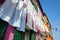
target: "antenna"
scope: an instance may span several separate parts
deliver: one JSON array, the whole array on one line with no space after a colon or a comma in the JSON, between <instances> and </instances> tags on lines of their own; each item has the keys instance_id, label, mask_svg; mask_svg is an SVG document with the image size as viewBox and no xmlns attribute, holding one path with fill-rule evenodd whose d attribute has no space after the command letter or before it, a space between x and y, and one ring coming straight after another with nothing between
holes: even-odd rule
<instances>
[{"instance_id":1,"label":"antenna","mask_svg":"<svg viewBox=\"0 0 60 40\"><path fill-rule=\"evenodd\" d=\"M57 32L60 26L60 22L56 27L52 28L52 30L55 30Z\"/></svg>"},{"instance_id":2,"label":"antenna","mask_svg":"<svg viewBox=\"0 0 60 40\"><path fill-rule=\"evenodd\" d=\"M57 32L58 29L56 28L52 28L52 30L55 30Z\"/></svg>"}]
</instances>

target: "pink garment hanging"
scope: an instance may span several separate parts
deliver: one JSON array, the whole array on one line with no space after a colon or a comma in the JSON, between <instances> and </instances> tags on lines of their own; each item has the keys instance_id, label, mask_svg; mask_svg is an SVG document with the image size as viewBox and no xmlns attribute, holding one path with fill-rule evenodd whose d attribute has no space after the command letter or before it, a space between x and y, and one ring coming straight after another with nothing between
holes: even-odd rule
<instances>
[{"instance_id":1,"label":"pink garment hanging","mask_svg":"<svg viewBox=\"0 0 60 40\"><path fill-rule=\"evenodd\" d=\"M4 38L3 40L13 40L14 34L14 27L13 27L9 25L8 25L7 29L5 33Z\"/></svg>"},{"instance_id":2,"label":"pink garment hanging","mask_svg":"<svg viewBox=\"0 0 60 40\"><path fill-rule=\"evenodd\" d=\"M36 25L36 27L39 32L43 32L43 30L40 26Z\"/></svg>"},{"instance_id":3,"label":"pink garment hanging","mask_svg":"<svg viewBox=\"0 0 60 40\"><path fill-rule=\"evenodd\" d=\"M36 37L36 40L40 39L39 38L39 34L37 33L35 33Z\"/></svg>"}]
</instances>

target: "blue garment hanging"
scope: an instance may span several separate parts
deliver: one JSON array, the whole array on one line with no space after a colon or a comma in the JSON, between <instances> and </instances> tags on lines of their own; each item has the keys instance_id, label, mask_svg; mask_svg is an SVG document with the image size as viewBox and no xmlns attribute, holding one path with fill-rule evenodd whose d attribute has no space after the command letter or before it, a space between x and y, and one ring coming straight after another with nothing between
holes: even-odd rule
<instances>
[{"instance_id":1,"label":"blue garment hanging","mask_svg":"<svg viewBox=\"0 0 60 40\"><path fill-rule=\"evenodd\" d=\"M21 14L20 19L20 27L15 28L19 31L21 31L25 32L26 22L26 4L23 4L24 7L23 8L20 12L20 16Z\"/></svg>"},{"instance_id":2,"label":"blue garment hanging","mask_svg":"<svg viewBox=\"0 0 60 40\"><path fill-rule=\"evenodd\" d=\"M20 19L20 27L15 28L17 29L17 30L25 32L26 22L26 15L24 11L26 10L22 10L22 15Z\"/></svg>"},{"instance_id":3,"label":"blue garment hanging","mask_svg":"<svg viewBox=\"0 0 60 40\"><path fill-rule=\"evenodd\" d=\"M26 5L22 2L24 1L19 1L17 6L12 16L10 22L9 20L9 24L15 26L13 27L18 27L16 28L18 31L22 31L25 32L26 18L26 7L25 9ZM21 4L19 3L22 3L22 6L20 7Z\"/></svg>"}]
</instances>

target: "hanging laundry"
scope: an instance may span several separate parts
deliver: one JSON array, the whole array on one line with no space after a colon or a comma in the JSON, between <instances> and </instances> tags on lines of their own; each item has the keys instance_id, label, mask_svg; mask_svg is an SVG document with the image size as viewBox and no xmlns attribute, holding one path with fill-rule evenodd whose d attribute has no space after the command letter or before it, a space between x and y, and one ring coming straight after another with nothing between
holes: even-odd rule
<instances>
[{"instance_id":1,"label":"hanging laundry","mask_svg":"<svg viewBox=\"0 0 60 40\"><path fill-rule=\"evenodd\" d=\"M27 7L28 11L28 15L27 26L36 32L37 32L36 25L36 23L35 18L37 14L36 10L35 10L33 5L32 5L31 1L28 1L28 6Z\"/></svg>"},{"instance_id":2,"label":"hanging laundry","mask_svg":"<svg viewBox=\"0 0 60 40\"><path fill-rule=\"evenodd\" d=\"M42 40L45 40L46 36L45 32L40 32L40 36Z\"/></svg>"},{"instance_id":3,"label":"hanging laundry","mask_svg":"<svg viewBox=\"0 0 60 40\"><path fill-rule=\"evenodd\" d=\"M4 35L6 31L8 24L7 22L6 22L1 19L0 20L0 40L3 40Z\"/></svg>"},{"instance_id":4,"label":"hanging laundry","mask_svg":"<svg viewBox=\"0 0 60 40\"><path fill-rule=\"evenodd\" d=\"M17 4L17 2L14 3L12 0L6 0L1 7L1 9L3 9L2 13L0 13L1 14L0 17L2 19L5 21L9 22L10 18L11 18L14 11ZM18 1L19 0L17 0L17 1Z\"/></svg>"},{"instance_id":5,"label":"hanging laundry","mask_svg":"<svg viewBox=\"0 0 60 40\"><path fill-rule=\"evenodd\" d=\"M32 25L33 31L37 32L37 27L36 29L37 25L36 27L36 21L32 20Z\"/></svg>"},{"instance_id":6,"label":"hanging laundry","mask_svg":"<svg viewBox=\"0 0 60 40\"><path fill-rule=\"evenodd\" d=\"M27 7L26 16L26 28L27 30L31 30L32 29L32 25L29 24L31 23L32 24L30 20L28 19L32 17L29 17L28 9ZM30 21L30 22L29 23L29 21Z\"/></svg>"},{"instance_id":7,"label":"hanging laundry","mask_svg":"<svg viewBox=\"0 0 60 40\"><path fill-rule=\"evenodd\" d=\"M21 9L21 11L20 11L20 26L16 28L18 31L22 31L25 32L25 27L26 27L26 7L28 6L24 3L24 1L23 1L23 6L22 7L23 7L23 9ZM19 2L19 3L21 3ZM21 5L21 4L20 5Z\"/></svg>"},{"instance_id":8,"label":"hanging laundry","mask_svg":"<svg viewBox=\"0 0 60 40\"><path fill-rule=\"evenodd\" d=\"M40 17L38 16L36 16L36 20L37 30L43 32L45 31L43 22L42 21Z\"/></svg>"},{"instance_id":9,"label":"hanging laundry","mask_svg":"<svg viewBox=\"0 0 60 40\"><path fill-rule=\"evenodd\" d=\"M26 22L26 11L24 10L22 10L22 15L20 21L20 27L17 27L17 30L25 32Z\"/></svg>"},{"instance_id":10,"label":"hanging laundry","mask_svg":"<svg viewBox=\"0 0 60 40\"><path fill-rule=\"evenodd\" d=\"M45 26L41 18L41 27L43 31L41 32L45 32L45 30L44 26Z\"/></svg>"},{"instance_id":11,"label":"hanging laundry","mask_svg":"<svg viewBox=\"0 0 60 40\"><path fill-rule=\"evenodd\" d=\"M28 20L28 13L26 11L26 24ZM27 9L27 11L28 11L28 10Z\"/></svg>"},{"instance_id":12,"label":"hanging laundry","mask_svg":"<svg viewBox=\"0 0 60 40\"><path fill-rule=\"evenodd\" d=\"M42 19L43 17L43 15L39 7L38 8L38 14Z\"/></svg>"},{"instance_id":13,"label":"hanging laundry","mask_svg":"<svg viewBox=\"0 0 60 40\"><path fill-rule=\"evenodd\" d=\"M34 40L42 40L42 39L39 32L36 32L35 35L36 35L36 39Z\"/></svg>"},{"instance_id":14,"label":"hanging laundry","mask_svg":"<svg viewBox=\"0 0 60 40\"><path fill-rule=\"evenodd\" d=\"M31 15L28 14L27 26L31 29L32 29L32 19Z\"/></svg>"},{"instance_id":15,"label":"hanging laundry","mask_svg":"<svg viewBox=\"0 0 60 40\"><path fill-rule=\"evenodd\" d=\"M32 29L32 16L33 6L30 1L28 1L27 12L27 16L28 14L27 19L27 24L28 28Z\"/></svg>"},{"instance_id":16,"label":"hanging laundry","mask_svg":"<svg viewBox=\"0 0 60 40\"><path fill-rule=\"evenodd\" d=\"M16 27L21 27L21 23L23 23L23 19L25 21L25 11L24 11L24 7L26 7L26 4L24 3L24 1L19 1L17 6L11 18L11 20L9 22L9 24ZM25 5L25 6L24 5ZM21 22L22 21L22 22ZM25 25L25 24L24 25Z\"/></svg>"},{"instance_id":17,"label":"hanging laundry","mask_svg":"<svg viewBox=\"0 0 60 40\"><path fill-rule=\"evenodd\" d=\"M28 14L28 9L26 6L26 15L25 13L26 17L26 22L27 24ZM25 0L24 2L24 4L25 2L28 7L28 0Z\"/></svg>"},{"instance_id":18,"label":"hanging laundry","mask_svg":"<svg viewBox=\"0 0 60 40\"><path fill-rule=\"evenodd\" d=\"M36 23L36 19L35 19L37 15L37 13L35 9L33 9L33 10L32 14L33 12L32 16L33 24L34 25L33 28L34 26L33 30L36 32L37 32Z\"/></svg>"},{"instance_id":19,"label":"hanging laundry","mask_svg":"<svg viewBox=\"0 0 60 40\"><path fill-rule=\"evenodd\" d=\"M3 40L13 40L14 34L14 27L10 26L9 24L8 26L4 36Z\"/></svg>"},{"instance_id":20,"label":"hanging laundry","mask_svg":"<svg viewBox=\"0 0 60 40\"><path fill-rule=\"evenodd\" d=\"M47 33L48 31L49 33L48 27L47 29L46 24L44 27Z\"/></svg>"}]
</instances>

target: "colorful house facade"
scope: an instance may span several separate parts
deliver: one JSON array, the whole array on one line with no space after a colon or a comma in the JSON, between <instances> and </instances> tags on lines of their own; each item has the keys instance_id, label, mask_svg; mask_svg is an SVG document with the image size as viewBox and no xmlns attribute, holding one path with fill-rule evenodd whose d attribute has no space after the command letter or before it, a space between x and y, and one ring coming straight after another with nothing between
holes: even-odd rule
<instances>
[{"instance_id":1,"label":"colorful house facade","mask_svg":"<svg viewBox=\"0 0 60 40\"><path fill-rule=\"evenodd\" d=\"M52 31L51 25L45 13L44 13L40 3L39 0L0 0L0 6L1 4L0 9L0 14L1 12L0 17L0 39L3 40L53 40ZM9 10L9 4L11 6ZM5 5L6 5L6 6L5 7ZM12 10L12 8L13 8L13 9ZM2 11L2 9L3 9L3 10ZM6 9L6 10L5 11L5 9ZM10 13L11 13L11 14L10 15ZM1 14L2 14L2 15L1 16ZM4 16L4 14L5 14L5 15Z\"/></svg>"}]
</instances>

